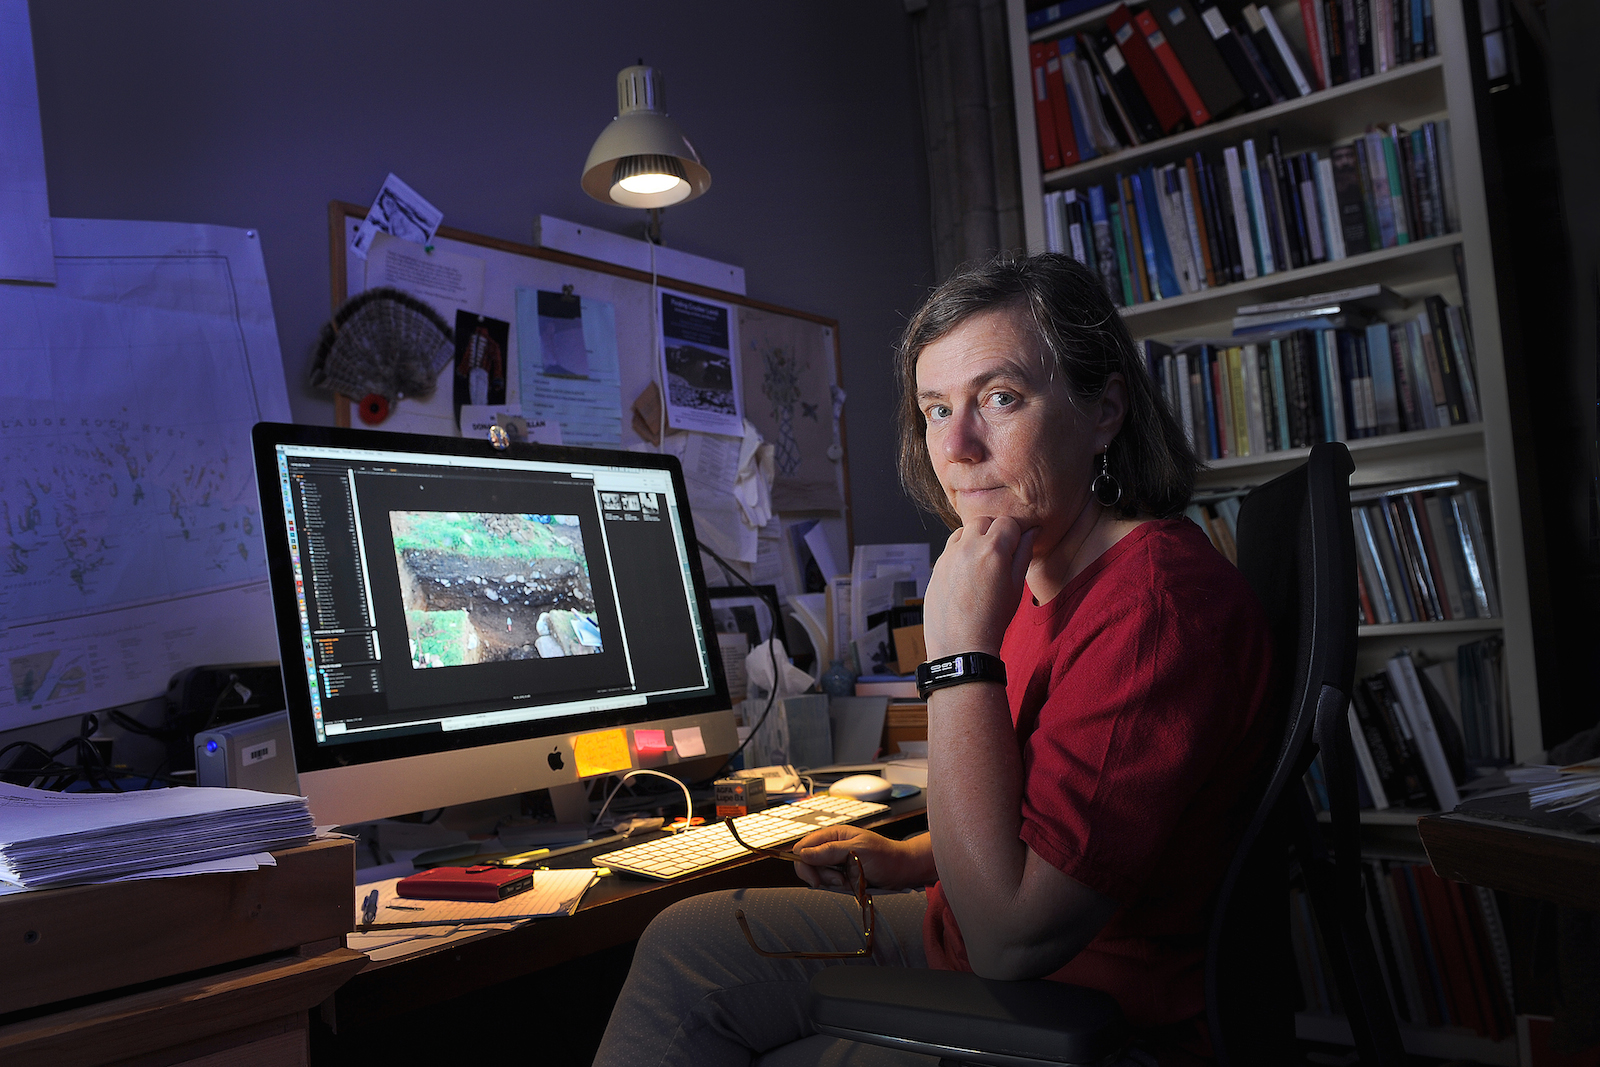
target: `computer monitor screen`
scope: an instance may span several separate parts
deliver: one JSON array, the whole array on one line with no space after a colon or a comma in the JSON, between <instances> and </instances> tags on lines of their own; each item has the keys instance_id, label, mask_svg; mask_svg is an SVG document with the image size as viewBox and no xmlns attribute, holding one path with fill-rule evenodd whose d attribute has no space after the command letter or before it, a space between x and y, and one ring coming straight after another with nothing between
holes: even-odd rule
<instances>
[{"instance_id":1,"label":"computer monitor screen","mask_svg":"<svg viewBox=\"0 0 1600 1067\"><path fill-rule=\"evenodd\" d=\"M345 823L577 781L580 769L574 736L627 725L628 759L713 755L733 750L736 739L680 469L673 457L516 444L500 451L487 442L332 428L258 424L254 448L297 769L318 820ZM642 745L637 733L648 725L660 731Z\"/></svg>"}]
</instances>

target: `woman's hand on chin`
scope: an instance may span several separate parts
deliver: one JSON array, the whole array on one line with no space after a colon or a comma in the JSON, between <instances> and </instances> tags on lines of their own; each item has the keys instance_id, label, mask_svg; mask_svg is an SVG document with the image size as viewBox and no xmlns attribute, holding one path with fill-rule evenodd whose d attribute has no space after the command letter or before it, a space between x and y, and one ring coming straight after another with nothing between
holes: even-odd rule
<instances>
[{"instance_id":1,"label":"woman's hand on chin","mask_svg":"<svg viewBox=\"0 0 1600 1067\"><path fill-rule=\"evenodd\" d=\"M998 655L1005 630L1018 608L1038 528L1023 530L1016 519L980 517L953 532L933 569L924 600L924 636L929 660L975 650Z\"/></svg>"}]
</instances>

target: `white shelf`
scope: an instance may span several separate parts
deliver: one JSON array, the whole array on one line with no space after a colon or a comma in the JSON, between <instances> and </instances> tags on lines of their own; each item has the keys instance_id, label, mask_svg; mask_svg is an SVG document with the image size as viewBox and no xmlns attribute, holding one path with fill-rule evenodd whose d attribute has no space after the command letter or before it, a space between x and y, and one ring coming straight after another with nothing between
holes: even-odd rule
<instances>
[{"instance_id":1,"label":"white shelf","mask_svg":"<svg viewBox=\"0 0 1600 1067\"><path fill-rule=\"evenodd\" d=\"M1377 281L1394 287L1454 274L1454 249L1462 243L1461 234L1446 235L1272 274L1165 299L1145 302L1120 309L1125 322L1136 337L1172 336L1176 331L1193 330L1205 324L1230 321L1238 306Z\"/></svg>"},{"instance_id":2,"label":"white shelf","mask_svg":"<svg viewBox=\"0 0 1600 1067\"><path fill-rule=\"evenodd\" d=\"M1379 466L1375 461L1402 458L1426 464L1430 457L1447 455L1463 448L1481 448L1483 429L1481 424L1472 423L1361 439L1345 443L1358 467L1354 482L1362 485L1361 470L1364 465ZM1212 491L1226 483L1242 486L1259 484L1306 462L1310 448L1297 448L1250 456L1230 457L1209 461L1199 480L1206 489Z\"/></svg>"},{"instance_id":3,"label":"white shelf","mask_svg":"<svg viewBox=\"0 0 1600 1067\"><path fill-rule=\"evenodd\" d=\"M1518 1041L1512 1036L1497 1042L1466 1029L1451 1027L1428 1028L1401 1023L1400 1027L1402 1043L1408 1053L1448 1060L1467 1060L1500 1067L1519 1067ZM1349 1022L1342 1017L1303 1012L1296 1014L1296 1034L1300 1039L1353 1046L1354 1042Z\"/></svg>"},{"instance_id":4,"label":"white shelf","mask_svg":"<svg viewBox=\"0 0 1600 1067\"><path fill-rule=\"evenodd\" d=\"M1503 620L1498 618L1471 618L1455 620L1441 620L1407 623L1361 625L1358 630L1359 637L1381 637L1462 633L1491 632L1503 630Z\"/></svg>"},{"instance_id":5,"label":"white shelf","mask_svg":"<svg viewBox=\"0 0 1600 1067\"><path fill-rule=\"evenodd\" d=\"M1383 121L1410 121L1445 111L1442 59L1437 56L1378 74L1219 121L1043 174L1044 186L1050 189L1097 183L1117 171L1126 172L1157 160L1170 163L1198 151L1210 151L1279 129L1282 147L1288 152L1323 148L1363 133L1376 114Z\"/></svg>"}]
</instances>

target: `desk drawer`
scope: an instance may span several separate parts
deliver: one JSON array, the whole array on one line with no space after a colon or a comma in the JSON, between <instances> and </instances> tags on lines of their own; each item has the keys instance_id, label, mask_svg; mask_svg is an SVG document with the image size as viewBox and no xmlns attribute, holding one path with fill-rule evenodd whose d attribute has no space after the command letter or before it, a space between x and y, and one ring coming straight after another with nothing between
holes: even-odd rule
<instances>
[{"instance_id":1,"label":"desk drawer","mask_svg":"<svg viewBox=\"0 0 1600 1067\"><path fill-rule=\"evenodd\" d=\"M51 889L0 897L0 1014L177 975L342 936L354 928L354 865L352 841L317 841L276 854L278 866L259 870Z\"/></svg>"}]
</instances>

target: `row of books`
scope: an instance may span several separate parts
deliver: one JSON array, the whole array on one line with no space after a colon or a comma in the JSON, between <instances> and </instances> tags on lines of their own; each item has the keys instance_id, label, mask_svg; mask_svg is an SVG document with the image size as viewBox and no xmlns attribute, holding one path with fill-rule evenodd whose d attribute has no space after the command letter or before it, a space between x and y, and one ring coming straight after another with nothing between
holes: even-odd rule
<instances>
[{"instance_id":1,"label":"row of books","mask_svg":"<svg viewBox=\"0 0 1600 1067\"><path fill-rule=\"evenodd\" d=\"M1367 922L1385 985L1399 1019L1417 1026L1466 1028L1497 1042L1515 1033L1513 972L1507 932L1493 891L1442 879L1427 864L1375 859L1363 862L1362 882L1367 896ZM1343 1005L1306 892L1298 887L1291 889L1291 938L1306 1010L1322 1014L1343 1015Z\"/></svg>"},{"instance_id":2,"label":"row of books","mask_svg":"<svg viewBox=\"0 0 1600 1067\"><path fill-rule=\"evenodd\" d=\"M1200 150L1178 162L1116 174L1110 182L1046 193L1044 203L1047 248L1071 255L1100 273L1115 304L1133 306L1443 235L1460 228L1447 121L1424 123L1418 130L1375 129L1323 155L1313 150L1286 157L1273 130L1265 147L1248 138L1208 160Z\"/></svg>"},{"instance_id":3,"label":"row of books","mask_svg":"<svg viewBox=\"0 0 1600 1067\"><path fill-rule=\"evenodd\" d=\"M1414 0L1301 0L1301 13L1310 62L1305 62L1269 5L1229 0L1164 0L1145 9L1131 10L1124 2L1108 12L1102 26L1031 43L1029 55L1041 162L1047 172L1206 124L1241 110L1255 110L1434 55L1431 2ZM1067 1L1050 8L1065 18L1077 4Z\"/></svg>"},{"instance_id":4,"label":"row of books","mask_svg":"<svg viewBox=\"0 0 1600 1067\"><path fill-rule=\"evenodd\" d=\"M1420 482L1352 490L1351 497L1358 565L1359 604L1362 622L1373 625L1432 621L1499 618L1501 611L1483 483L1466 475L1454 474Z\"/></svg>"},{"instance_id":5,"label":"row of books","mask_svg":"<svg viewBox=\"0 0 1600 1067\"><path fill-rule=\"evenodd\" d=\"M1155 341L1140 342L1152 380L1199 457L1206 460L1263 455L1325 441L1347 441L1482 421L1468 324L1460 309L1430 296L1417 316L1394 323L1378 322L1362 328L1301 328L1282 333L1170 345Z\"/></svg>"},{"instance_id":6,"label":"row of books","mask_svg":"<svg viewBox=\"0 0 1600 1067\"><path fill-rule=\"evenodd\" d=\"M1483 482L1465 475L1451 474L1424 481L1356 489L1351 494L1357 565L1359 620L1366 625L1500 618L1501 607ZM1219 552L1237 564L1236 533L1241 493L1231 491L1194 499L1185 514L1207 533Z\"/></svg>"}]
</instances>

